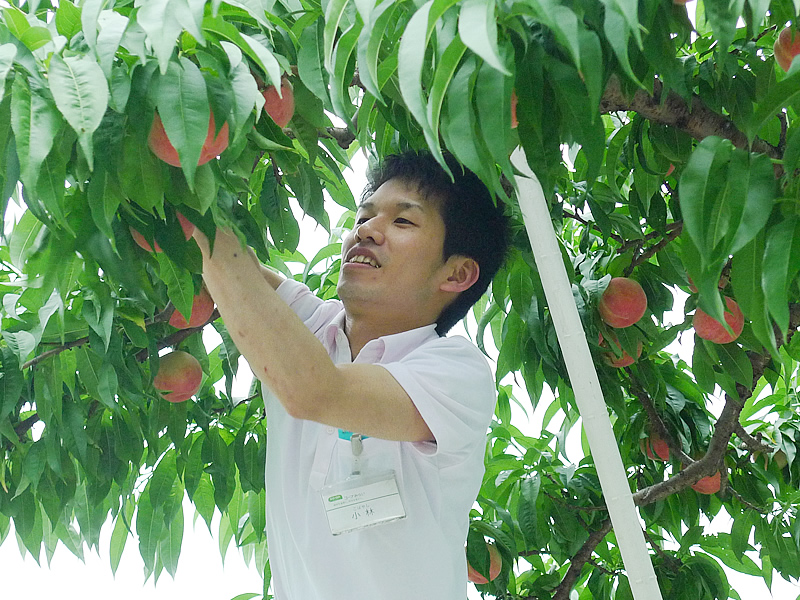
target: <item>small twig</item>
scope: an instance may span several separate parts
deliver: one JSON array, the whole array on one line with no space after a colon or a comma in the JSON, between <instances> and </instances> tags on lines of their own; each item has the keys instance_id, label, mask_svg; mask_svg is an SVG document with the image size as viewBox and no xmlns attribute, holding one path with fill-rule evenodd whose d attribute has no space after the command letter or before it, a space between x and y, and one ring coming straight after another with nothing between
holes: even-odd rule
<instances>
[{"instance_id":1,"label":"small twig","mask_svg":"<svg viewBox=\"0 0 800 600\"><path fill-rule=\"evenodd\" d=\"M661 557L666 566L672 571L676 573L679 571L681 565L681 561L675 557L666 553L655 540L653 540L646 529L643 529L644 536L649 545L653 548L658 556Z\"/></svg>"},{"instance_id":2,"label":"small twig","mask_svg":"<svg viewBox=\"0 0 800 600\"><path fill-rule=\"evenodd\" d=\"M645 410L652 429L653 433L665 441L668 445L671 455L685 464L690 464L694 462L692 458L685 454L680 446L670 433L657 411L649 395L630 370L626 369L631 381L631 390L633 394L640 402Z\"/></svg>"},{"instance_id":3,"label":"small twig","mask_svg":"<svg viewBox=\"0 0 800 600\"><path fill-rule=\"evenodd\" d=\"M578 222L588 227L592 227L595 224L588 221L584 219L575 213L572 213L567 210L563 210L563 217L569 218ZM611 233L607 234L609 238L613 239L619 243L625 245L625 240L617 234Z\"/></svg>"}]
</instances>

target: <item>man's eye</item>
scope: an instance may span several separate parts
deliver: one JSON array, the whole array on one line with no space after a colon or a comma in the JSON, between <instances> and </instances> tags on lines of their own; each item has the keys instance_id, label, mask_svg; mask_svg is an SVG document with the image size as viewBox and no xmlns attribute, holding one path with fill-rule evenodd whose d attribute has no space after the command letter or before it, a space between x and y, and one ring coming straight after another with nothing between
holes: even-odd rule
<instances>
[{"instance_id":1,"label":"man's eye","mask_svg":"<svg viewBox=\"0 0 800 600\"><path fill-rule=\"evenodd\" d=\"M399 218L394 221L397 223L405 224L409 224L413 225L413 223L407 219L403 218Z\"/></svg>"},{"instance_id":2,"label":"man's eye","mask_svg":"<svg viewBox=\"0 0 800 600\"><path fill-rule=\"evenodd\" d=\"M366 217L363 217L356 219L355 223L356 225L360 225L367 221L368 220Z\"/></svg>"}]
</instances>

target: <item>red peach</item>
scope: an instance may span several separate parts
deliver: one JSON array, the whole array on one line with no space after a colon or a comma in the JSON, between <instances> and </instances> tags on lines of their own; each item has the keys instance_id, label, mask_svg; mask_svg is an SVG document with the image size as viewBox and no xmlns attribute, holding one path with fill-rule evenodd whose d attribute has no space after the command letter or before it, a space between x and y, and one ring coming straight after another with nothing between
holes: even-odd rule
<instances>
[{"instance_id":1,"label":"red peach","mask_svg":"<svg viewBox=\"0 0 800 600\"><path fill-rule=\"evenodd\" d=\"M214 301L204 286L199 293L194 296L191 311L190 319L187 321L183 314L176 310L172 313L169 320L169 324L179 329L183 329L202 326L207 322L214 310Z\"/></svg>"},{"instance_id":2,"label":"red peach","mask_svg":"<svg viewBox=\"0 0 800 600\"><path fill-rule=\"evenodd\" d=\"M148 138L148 145L156 156L165 162L176 167L181 167L180 160L177 151L168 138L159 115L156 112ZM215 137L216 127L213 112L210 116L207 136L202 148L198 165L204 164L218 156L227 148L229 141L229 131L228 122L224 123Z\"/></svg>"},{"instance_id":3,"label":"red peach","mask_svg":"<svg viewBox=\"0 0 800 600\"><path fill-rule=\"evenodd\" d=\"M781 31L778 38L775 42L773 48L775 58L781 68L787 73L794 57L800 53L800 35L796 35L796 33L790 26Z\"/></svg>"},{"instance_id":4,"label":"red peach","mask_svg":"<svg viewBox=\"0 0 800 600\"><path fill-rule=\"evenodd\" d=\"M133 239L140 247L148 252L154 252L159 253L163 250L157 242L154 243L155 250L150 245L141 233L136 230L132 227L129 228ZM180 213L176 213L179 222L184 233L185 238L187 241L192 237L195 227L187 218Z\"/></svg>"},{"instance_id":5,"label":"red peach","mask_svg":"<svg viewBox=\"0 0 800 600\"><path fill-rule=\"evenodd\" d=\"M268 114L278 126L282 128L287 126L294 114L295 106L293 91L293 87L286 77L281 80L281 93L282 97L279 97L277 90L274 85L270 85L261 91L265 101L265 109Z\"/></svg>"},{"instance_id":6,"label":"red peach","mask_svg":"<svg viewBox=\"0 0 800 600\"><path fill-rule=\"evenodd\" d=\"M642 353L643 345L640 340L637 345L637 349L636 358L631 357L624 349L619 357L613 351L603 353L603 356L604 361L611 366L617 368L621 368L629 366L638 360ZM621 350L621 345L617 339L611 334L609 334L609 339L616 347L618 351ZM604 338L600 332L598 343L602 346L608 347L608 344L604 343Z\"/></svg>"},{"instance_id":7,"label":"red peach","mask_svg":"<svg viewBox=\"0 0 800 600\"><path fill-rule=\"evenodd\" d=\"M598 307L601 318L607 324L615 328L624 328L635 324L645 313L647 306L647 299L644 291L640 284L632 279L624 277L613 277L602 295Z\"/></svg>"},{"instance_id":8,"label":"red peach","mask_svg":"<svg viewBox=\"0 0 800 600\"><path fill-rule=\"evenodd\" d=\"M499 551L495 545L486 543L490 556L490 560L489 579L482 575L477 571L468 563L468 580L473 583L480 584L485 584L497 577L501 571L502 561Z\"/></svg>"},{"instance_id":9,"label":"red peach","mask_svg":"<svg viewBox=\"0 0 800 600\"><path fill-rule=\"evenodd\" d=\"M666 441L654 435L645 439L640 442L640 446L646 454L651 460L659 460L664 462L669 460L670 452L669 447Z\"/></svg>"},{"instance_id":10,"label":"red peach","mask_svg":"<svg viewBox=\"0 0 800 600\"><path fill-rule=\"evenodd\" d=\"M699 493L708 495L713 494L719 491L721 486L721 474L719 471L712 475L702 478L695 483L691 485L691 488Z\"/></svg>"},{"instance_id":11,"label":"red peach","mask_svg":"<svg viewBox=\"0 0 800 600\"><path fill-rule=\"evenodd\" d=\"M733 333L729 333L721 323L711 317L700 308L696 309L693 319L693 326L697 335L702 338L717 344L725 344L733 341L738 338L743 329L744 323L744 317L742 312L737 303L731 297L725 297L727 309L724 313L724 317L725 321L731 329Z\"/></svg>"},{"instance_id":12,"label":"red peach","mask_svg":"<svg viewBox=\"0 0 800 600\"><path fill-rule=\"evenodd\" d=\"M186 401L200 389L203 374L201 365L197 359L189 353L181 351L176 351L159 358L159 369L153 381L153 385L164 399L174 403Z\"/></svg>"}]
</instances>

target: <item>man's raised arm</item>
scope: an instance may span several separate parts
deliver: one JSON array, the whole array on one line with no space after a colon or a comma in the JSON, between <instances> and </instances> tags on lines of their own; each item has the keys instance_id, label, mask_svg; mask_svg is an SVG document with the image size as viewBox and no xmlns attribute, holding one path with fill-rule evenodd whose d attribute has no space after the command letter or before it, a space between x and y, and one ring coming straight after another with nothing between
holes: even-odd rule
<instances>
[{"instance_id":1,"label":"man's raised arm","mask_svg":"<svg viewBox=\"0 0 800 600\"><path fill-rule=\"evenodd\" d=\"M385 368L375 365L335 365L320 342L274 290L284 280L261 265L248 249L244 249L231 232L217 231L213 254L209 253L208 239L197 229L194 235L203 255L203 275L206 285L218 308L234 343L248 361L254 374L268 386L290 415L378 437L410 441L431 440L433 436L406 392Z\"/></svg>"}]
</instances>

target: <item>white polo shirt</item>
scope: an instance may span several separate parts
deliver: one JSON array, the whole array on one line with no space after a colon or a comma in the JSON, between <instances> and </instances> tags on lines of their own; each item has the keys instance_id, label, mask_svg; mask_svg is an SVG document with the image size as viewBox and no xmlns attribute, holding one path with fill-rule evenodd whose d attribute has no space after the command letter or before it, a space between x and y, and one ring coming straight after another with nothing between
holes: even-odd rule
<instances>
[{"instance_id":1,"label":"white polo shirt","mask_svg":"<svg viewBox=\"0 0 800 600\"><path fill-rule=\"evenodd\" d=\"M463 337L439 337L432 325L370 341L353 361L343 327L345 315L340 301L321 301L299 282L287 279L277 291L320 340L336 364L354 362L380 364L404 387L435 437L436 442L411 443L369 438L363 439L362 472L394 470L407 517L403 519L336 536L330 533L320 492L323 487L346 479L352 468L351 444L333 427L291 417L271 393L266 399L268 422L266 476L267 531L270 563L276 600L409 600L413 599L462 600L466 597L467 569L464 547L468 528L468 515L479 490L484 470L485 435L493 413L496 397L493 375L482 353Z\"/></svg>"}]
</instances>

